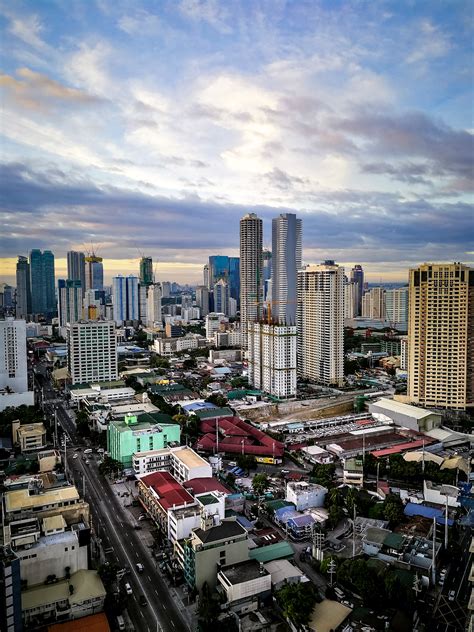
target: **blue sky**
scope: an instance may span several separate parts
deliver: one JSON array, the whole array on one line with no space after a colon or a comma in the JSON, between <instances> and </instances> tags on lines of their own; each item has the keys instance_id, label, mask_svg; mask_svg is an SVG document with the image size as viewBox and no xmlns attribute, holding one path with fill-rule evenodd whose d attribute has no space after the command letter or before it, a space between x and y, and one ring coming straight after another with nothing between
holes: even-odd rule
<instances>
[{"instance_id":1,"label":"blue sky","mask_svg":"<svg viewBox=\"0 0 474 632\"><path fill-rule=\"evenodd\" d=\"M194 0L145 2L114 0L46 0L0 4L1 70L1 205L0 264L3 278L11 281L15 257L35 247L52 248L58 259L58 274L63 272L65 251L92 243L98 245L109 273L136 271L136 259L142 252L158 260L158 276L197 283L208 254L238 254L238 219L249 210L257 212L265 219L265 243L270 245L270 219L280 212L293 211L303 218L304 260L308 263L330 258L347 265L362 263L373 280L404 280L407 268L424 260L474 260L472 192L473 158L473 11L471 2L295 1L243 1Z\"/></svg>"}]
</instances>

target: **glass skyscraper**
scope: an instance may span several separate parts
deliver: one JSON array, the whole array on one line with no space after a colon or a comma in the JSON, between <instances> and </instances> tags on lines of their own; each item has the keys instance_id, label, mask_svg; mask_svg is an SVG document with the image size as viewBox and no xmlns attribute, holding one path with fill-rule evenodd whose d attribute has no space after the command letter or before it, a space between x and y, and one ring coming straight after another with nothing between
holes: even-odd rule
<instances>
[{"instance_id":1,"label":"glass skyscraper","mask_svg":"<svg viewBox=\"0 0 474 632\"><path fill-rule=\"evenodd\" d=\"M212 290L217 282L221 279L223 279L228 282L230 296L239 302L240 298L240 257L230 257L221 255L209 256L208 277L208 287Z\"/></svg>"},{"instance_id":2,"label":"glass skyscraper","mask_svg":"<svg viewBox=\"0 0 474 632\"><path fill-rule=\"evenodd\" d=\"M33 249L30 254L30 272L31 294L31 313L37 315L43 314L47 319L53 317L56 313L55 281L54 268L54 256L52 252L48 250L42 252L38 249Z\"/></svg>"}]
</instances>

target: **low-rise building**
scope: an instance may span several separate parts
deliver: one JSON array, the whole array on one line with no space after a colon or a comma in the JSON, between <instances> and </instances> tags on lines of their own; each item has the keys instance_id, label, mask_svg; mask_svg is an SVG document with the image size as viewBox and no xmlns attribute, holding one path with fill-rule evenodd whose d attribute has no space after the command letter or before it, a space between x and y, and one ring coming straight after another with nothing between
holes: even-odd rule
<instances>
[{"instance_id":1,"label":"low-rise building","mask_svg":"<svg viewBox=\"0 0 474 632\"><path fill-rule=\"evenodd\" d=\"M185 446L133 453L133 468L137 474L146 474L161 470L167 470L180 482L186 481L196 478L206 478L212 476L212 469L208 461L200 456L190 448Z\"/></svg>"},{"instance_id":2,"label":"low-rise building","mask_svg":"<svg viewBox=\"0 0 474 632\"><path fill-rule=\"evenodd\" d=\"M334 456L326 450L316 445L312 445L301 448L301 453L304 458L311 463L316 464L331 464L334 460Z\"/></svg>"},{"instance_id":3,"label":"low-rise building","mask_svg":"<svg viewBox=\"0 0 474 632\"><path fill-rule=\"evenodd\" d=\"M349 458L344 460L343 471L343 484L350 485L363 486L363 461L360 459L353 458Z\"/></svg>"},{"instance_id":4,"label":"low-rise building","mask_svg":"<svg viewBox=\"0 0 474 632\"><path fill-rule=\"evenodd\" d=\"M377 401L369 404L369 412L373 414L376 413L382 414L391 419L396 424L418 432L426 432L432 430L441 426L442 415L436 412L407 404L392 399L382 398Z\"/></svg>"},{"instance_id":5,"label":"low-rise building","mask_svg":"<svg viewBox=\"0 0 474 632\"><path fill-rule=\"evenodd\" d=\"M313 507L322 507L324 504L324 500L328 490L323 486L316 484L304 482L288 482L286 488L286 500L295 505L296 510L301 511Z\"/></svg>"},{"instance_id":6,"label":"low-rise building","mask_svg":"<svg viewBox=\"0 0 474 632\"><path fill-rule=\"evenodd\" d=\"M297 583L309 581L302 571L288 560L284 559L279 559L268 562L264 564L265 568L270 574L272 587L275 591L278 590L286 584L291 583Z\"/></svg>"},{"instance_id":7,"label":"low-rise building","mask_svg":"<svg viewBox=\"0 0 474 632\"><path fill-rule=\"evenodd\" d=\"M237 564L223 567L217 574L217 579L220 586L226 597L226 601L235 612L244 613L258 609L260 601L271 595L272 579L270 572L266 569L264 565L254 560L246 560Z\"/></svg>"},{"instance_id":8,"label":"low-rise building","mask_svg":"<svg viewBox=\"0 0 474 632\"><path fill-rule=\"evenodd\" d=\"M180 337L158 338L154 340L153 349L156 353L162 356L169 357L180 352L199 348L199 338L194 336L192 337Z\"/></svg>"},{"instance_id":9,"label":"low-rise building","mask_svg":"<svg viewBox=\"0 0 474 632\"><path fill-rule=\"evenodd\" d=\"M140 501L151 517L164 533L169 534L169 511L196 505L195 500L169 472L165 471L158 471L151 474L138 476L138 496Z\"/></svg>"},{"instance_id":10,"label":"low-rise building","mask_svg":"<svg viewBox=\"0 0 474 632\"><path fill-rule=\"evenodd\" d=\"M46 429L43 423L36 423L20 425L20 421L12 423L12 431L15 443L19 444L20 448L22 452L27 452L41 449L45 447L47 442L46 439Z\"/></svg>"},{"instance_id":11,"label":"low-rise building","mask_svg":"<svg viewBox=\"0 0 474 632\"><path fill-rule=\"evenodd\" d=\"M161 450L170 446L178 446L180 442L180 425L160 421L164 419L171 419L167 416L151 413L139 415L125 415L123 420L114 420L109 423L107 430L107 449L111 457L117 460L126 468L132 467L133 455L144 451Z\"/></svg>"}]
</instances>

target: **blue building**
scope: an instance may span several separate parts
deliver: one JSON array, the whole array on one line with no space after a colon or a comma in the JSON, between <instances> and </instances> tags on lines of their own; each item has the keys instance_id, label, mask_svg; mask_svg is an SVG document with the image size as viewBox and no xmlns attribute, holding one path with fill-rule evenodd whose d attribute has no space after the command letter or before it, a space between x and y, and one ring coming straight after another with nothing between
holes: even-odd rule
<instances>
[{"instance_id":1,"label":"blue building","mask_svg":"<svg viewBox=\"0 0 474 632\"><path fill-rule=\"evenodd\" d=\"M33 249L30 253L30 276L31 298L31 313L37 315L43 315L47 318L52 318L56 313L55 282L54 256L52 252L48 250L42 252L38 249Z\"/></svg>"},{"instance_id":2,"label":"blue building","mask_svg":"<svg viewBox=\"0 0 474 632\"><path fill-rule=\"evenodd\" d=\"M113 299L114 319L116 323L121 324L127 321L139 320L138 277L132 275L125 277L119 275L113 278Z\"/></svg>"},{"instance_id":3,"label":"blue building","mask_svg":"<svg viewBox=\"0 0 474 632\"><path fill-rule=\"evenodd\" d=\"M240 296L240 257L230 257L221 255L209 256L209 289L213 289L215 285L221 278L228 282L230 296L239 302ZM216 310L215 304L212 309Z\"/></svg>"}]
</instances>

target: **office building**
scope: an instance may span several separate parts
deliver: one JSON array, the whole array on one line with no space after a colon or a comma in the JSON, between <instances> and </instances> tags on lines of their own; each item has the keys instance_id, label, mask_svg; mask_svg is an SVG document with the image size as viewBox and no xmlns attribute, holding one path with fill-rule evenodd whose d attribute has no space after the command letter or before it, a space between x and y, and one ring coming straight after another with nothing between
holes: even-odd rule
<instances>
[{"instance_id":1,"label":"office building","mask_svg":"<svg viewBox=\"0 0 474 632\"><path fill-rule=\"evenodd\" d=\"M344 319L354 319L357 315L358 286L354 281L349 281L345 277L344 284Z\"/></svg>"},{"instance_id":2,"label":"office building","mask_svg":"<svg viewBox=\"0 0 474 632\"><path fill-rule=\"evenodd\" d=\"M205 325L206 337L209 341L213 338L215 333L219 331L224 331L228 323L228 319L224 313L218 313L212 312L207 315L205 319Z\"/></svg>"},{"instance_id":3,"label":"office building","mask_svg":"<svg viewBox=\"0 0 474 632\"><path fill-rule=\"evenodd\" d=\"M148 286L154 283L153 264L152 257L143 257L140 259L139 274L139 279L140 285Z\"/></svg>"},{"instance_id":4,"label":"office building","mask_svg":"<svg viewBox=\"0 0 474 632\"><path fill-rule=\"evenodd\" d=\"M200 314L201 318L205 318L209 312L209 290L207 286L203 285L199 285L196 289L196 302L200 310Z\"/></svg>"},{"instance_id":5,"label":"office building","mask_svg":"<svg viewBox=\"0 0 474 632\"><path fill-rule=\"evenodd\" d=\"M82 319L83 293L82 285L80 280L66 280L60 279L58 282L58 306L59 328L65 328L68 323L73 323Z\"/></svg>"},{"instance_id":6,"label":"office building","mask_svg":"<svg viewBox=\"0 0 474 632\"><path fill-rule=\"evenodd\" d=\"M85 320L97 320L105 315L105 298L104 291L98 290L86 290L84 294L83 303L83 316Z\"/></svg>"},{"instance_id":7,"label":"office building","mask_svg":"<svg viewBox=\"0 0 474 632\"><path fill-rule=\"evenodd\" d=\"M364 293L362 299L362 317L372 319L385 320L386 309L385 306L385 289L380 287L375 287Z\"/></svg>"},{"instance_id":8,"label":"office building","mask_svg":"<svg viewBox=\"0 0 474 632\"><path fill-rule=\"evenodd\" d=\"M206 264L203 267L203 285L210 289L209 286L209 266L210 265Z\"/></svg>"},{"instance_id":9,"label":"office building","mask_svg":"<svg viewBox=\"0 0 474 632\"><path fill-rule=\"evenodd\" d=\"M248 323L248 378L251 386L279 399L296 398L297 374L297 363L296 359L297 345L297 333L296 326L290 326L260 323Z\"/></svg>"},{"instance_id":10,"label":"office building","mask_svg":"<svg viewBox=\"0 0 474 632\"><path fill-rule=\"evenodd\" d=\"M241 329L246 342L247 322L258 322L262 313L263 289L263 256L262 252L263 224L262 220L253 213L249 213L240 220L240 309Z\"/></svg>"},{"instance_id":11,"label":"office building","mask_svg":"<svg viewBox=\"0 0 474 632\"><path fill-rule=\"evenodd\" d=\"M264 296L264 301L268 301L272 299L271 268L272 270L272 254L270 250L264 249L262 253L263 265L263 280L264 286L263 290Z\"/></svg>"},{"instance_id":12,"label":"office building","mask_svg":"<svg viewBox=\"0 0 474 632\"><path fill-rule=\"evenodd\" d=\"M195 478L208 478L212 477L212 468L208 461L201 457L188 446L181 446L177 447L133 453L133 468L136 474L147 474L163 470L169 471L176 480L180 483L191 480Z\"/></svg>"},{"instance_id":13,"label":"office building","mask_svg":"<svg viewBox=\"0 0 474 632\"><path fill-rule=\"evenodd\" d=\"M362 312L362 298L364 290L364 274L363 269L361 265L357 264L352 268L351 273L351 281L357 285L357 316L360 316Z\"/></svg>"},{"instance_id":14,"label":"office building","mask_svg":"<svg viewBox=\"0 0 474 632\"><path fill-rule=\"evenodd\" d=\"M139 320L138 299L138 277L131 275L125 277L119 275L113 278L113 299L114 319L117 324L121 324L125 322Z\"/></svg>"},{"instance_id":15,"label":"office building","mask_svg":"<svg viewBox=\"0 0 474 632\"><path fill-rule=\"evenodd\" d=\"M22 632L23 628L22 617L21 588L20 561L15 553L10 546L2 546L0 549L0 630L7 632Z\"/></svg>"},{"instance_id":16,"label":"office building","mask_svg":"<svg viewBox=\"0 0 474 632\"><path fill-rule=\"evenodd\" d=\"M85 289L104 290L103 277L103 258L95 255L95 253L92 253L85 258Z\"/></svg>"},{"instance_id":17,"label":"office building","mask_svg":"<svg viewBox=\"0 0 474 632\"><path fill-rule=\"evenodd\" d=\"M231 257L220 255L209 256L209 265L205 267L204 274L208 281L207 287L212 291L216 283L222 279L227 282L229 289L229 295L239 301L240 287L240 261L238 257Z\"/></svg>"},{"instance_id":18,"label":"office building","mask_svg":"<svg viewBox=\"0 0 474 632\"><path fill-rule=\"evenodd\" d=\"M298 301L297 320L298 334L297 356L298 372L301 378L328 385L342 386L344 381L344 312L343 285L344 269L327 260L324 264L307 266L298 273Z\"/></svg>"},{"instance_id":19,"label":"office building","mask_svg":"<svg viewBox=\"0 0 474 632\"><path fill-rule=\"evenodd\" d=\"M474 270L460 263L425 263L410 271L409 278L408 370L408 397L411 402L428 407L455 409L461 410L474 407Z\"/></svg>"},{"instance_id":20,"label":"office building","mask_svg":"<svg viewBox=\"0 0 474 632\"><path fill-rule=\"evenodd\" d=\"M56 313L55 283L54 260L54 256L52 252L48 250L42 251L34 248L30 253L30 276L31 298L31 312L35 315L42 315L47 319L52 318Z\"/></svg>"},{"instance_id":21,"label":"office building","mask_svg":"<svg viewBox=\"0 0 474 632\"><path fill-rule=\"evenodd\" d=\"M34 391L28 391L28 378L26 336L26 321L8 317L4 320L0 320L0 411L8 407L16 407L24 404L29 406L34 404Z\"/></svg>"},{"instance_id":22,"label":"office building","mask_svg":"<svg viewBox=\"0 0 474 632\"><path fill-rule=\"evenodd\" d=\"M67 251L67 279L71 281L80 281L83 292L84 292L86 285L86 275L85 256L83 252L73 251Z\"/></svg>"},{"instance_id":23,"label":"office building","mask_svg":"<svg viewBox=\"0 0 474 632\"><path fill-rule=\"evenodd\" d=\"M80 321L67 326L68 362L68 368L72 384L79 384L112 381L118 378L117 342L115 330L115 323L111 321Z\"/></svg>"},{"instance_id":24,"label":"office building","mask_svg":"<svg viewBox=\"0 0 474 632\"><path fill-rule=\"evenodd\" d=\"M27 257L19 256L16 268L16 317L20 319L27 319L29 314L31 314L31 290L30 267Z\"/></svg>"},{"instance_id":25,"label":"office building","mask_svg":"<svg viewBox=\"0 0 474 632\"><path fill-rule=\"evenodd\" d=\"M396 327L406 331L408 324L408 300L409 296L408 287L401 287L387 290L385 296L386 320L393 324Z\"/></svg>"},{"instance_id":26,"label":"office building","mask_svg":"<svg viewBox=\"0 0 474 632\"><path fill-rule=\"evenodd\" d=\"M161 292L162 292L160 283L148 285L147 310L147 318L146 323L148 327L153 327L156 325L162 326Z\"/></svg>"},{"instance_id":27,"label":"office building","mask_svg":"<svg viewBox=\"0 0 474 632\"><path fill-rule=\"evenodd\" d=\"M163 281L161 284L162 290L162 298L169 298L171 294L171 283L167 281Z\"/></svg>"},{"instance_id":28,"label":"office building","mask_svg":"<svg viewBox=\"0 0 474 632\"><path fill-rule=\"evenodd\" d=\"M296 214L284 213L272 220L272 256L271 260L272 268L271 276L272 280L272 317L277 324L294 326L296 322L297 284L297 272L302 266L302 220L296 218Z\"/></svg>"},{"instance_id":29,"label":"office building","mask_svg":"<svg viewBox=\"0 0 474 632\"><path fill-rule=\"evenodd\" d=\"M230 299L229 284L223 277L215 283L213 288L214 304L214 308L215 312L224 314L229 317L230 307Z\"/></svg>"},{"instance_id":30,"label":"office building","mask_svg":"<svg viewBox=\"0 0 474 632\"><path fill-rule=\"evenodd\" d=\"M138 289L139 318L140 322L146 324L148 320L148 285L143 285L139 282Z\"/></svg>"}]
</instances>

